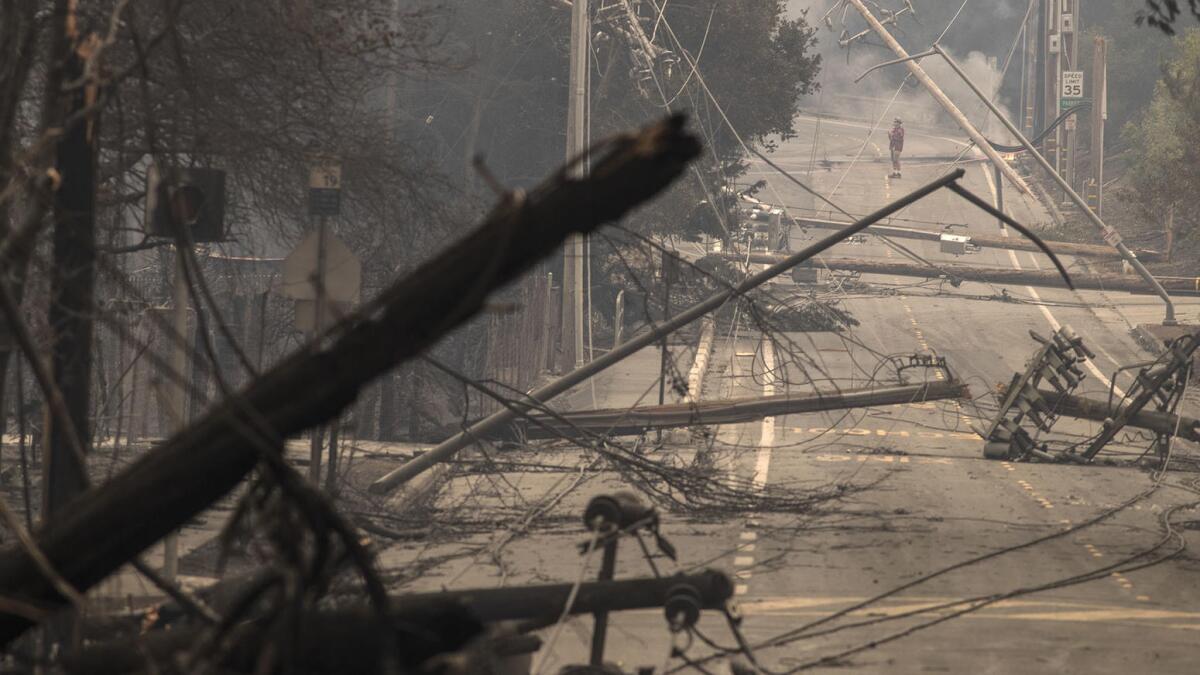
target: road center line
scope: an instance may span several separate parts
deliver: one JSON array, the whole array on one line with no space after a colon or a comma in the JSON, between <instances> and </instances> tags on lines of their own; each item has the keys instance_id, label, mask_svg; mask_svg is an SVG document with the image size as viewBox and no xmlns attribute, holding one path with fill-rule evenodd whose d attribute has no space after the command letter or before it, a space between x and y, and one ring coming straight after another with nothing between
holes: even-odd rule
<instances>
[{"instance_id":1,"label":"road center line","mask_svg":"<svg viewBox=\"0 0 1200 675\"><path fill-rule=\"evenodd\" d=\"M771 458L771 449L774 444L775 426L775 417L767 417L762 420L761 435L757 455L753 481L756 487L760 490L766 488ZM771 396L775 394L775 356L772 343L768 336L764 334L761 342L764 373L763 396Z\"/></svg>"},{"instance_id":2,"label":"road center line","mask_svg":"<svg viewBox=\"0 0 1200 675\"><path fill-rule=\"evenodd\" d=\"M1092 359L1086 359L1083 364L1106 386L1122 397L1126 396L1124 390L1113 384L1095 364ZM1038 307L1054 331L1060 330L1061 325L1045 304L1039 304ZM984 175L992 196L993 205L997 203L998 199L997 188L991 174L985 169ZM1018 270L1023 269L1013 249L1007 249L1008 254L1014 268ZM1036 290L1030 286L1025 286L1026 291L1037 301L1041 303L1042 299ZM1007 226L1001 225L1001 235L1008 239L1009 235Z\"/></svg>"}]
</instances>

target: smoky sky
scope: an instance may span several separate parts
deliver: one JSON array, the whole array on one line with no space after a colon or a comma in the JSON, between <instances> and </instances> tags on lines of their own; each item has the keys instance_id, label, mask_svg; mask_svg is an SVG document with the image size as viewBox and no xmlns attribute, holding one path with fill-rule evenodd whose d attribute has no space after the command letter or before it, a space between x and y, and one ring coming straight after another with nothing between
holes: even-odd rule
<instances>
[{"instance_id":1,"label":"smoky sky","mask_svg":"<svg viewBox=\"0 0 1200 675\"><path fill-rule=\"evenodd\" d=\"M794 14L806 9L809 22L818 29L818 52L822 55L821 92L806 99L804 107L830 113L869 117L872 110L881 114L886 103L896 97L889 112L918 125L946 125L944 114L924 90L912 82L897 95L897 89L906 72L905 66L890 66L872 73L858 83L853 81L871 66L896 58L874 33L843 48L837 42L843 30L852 35L869 28L855 9L831 13L832 28L821 22L821 17L837 0L791 0L788 10ZM989 94L1000 88L1003 64L1017 36L1028 6L1026 0L980 1L972 0L954 20L962 0L913 0L916 16L904 15L890 31L911 54L925 50L945 31L941 43L978 85ZM970 119L997 140L1007 137L998 123L990 119L982 103L940 59L931 56L920 64ZM1019 66L1018 52L1003 82L1015 82ZM896 10L905 6L898 0L884 0L879 4ZM997 98L1002 107L1012 106L1004 92Z\"/></svg>"}]
</instances>

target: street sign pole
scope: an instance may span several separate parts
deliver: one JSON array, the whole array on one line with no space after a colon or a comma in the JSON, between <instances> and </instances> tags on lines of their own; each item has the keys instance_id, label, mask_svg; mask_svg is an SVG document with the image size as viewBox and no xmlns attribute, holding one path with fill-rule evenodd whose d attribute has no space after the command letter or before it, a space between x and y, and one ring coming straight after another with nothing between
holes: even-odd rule
<instances>
[{"instance_id":1,"label":"street sign pole","mask_svg":"<svg viewBox=\"0 0 1200 675\"><path fill-rule=\"evenodd\" d=\"M562 293L562 308L558 366L564 371L580 367L584 362L584 263L586 254L585 235L572 233L564 243ZM590 19L587 0L575 0L571 12L568 117L566 147L566 158L568 162L574 161L587 147L587 101L586 96L589 77ZM580 175L586 170L586 160L573 169Z\"/></svg>"},{"instance_id":2,"label":"street sign pole","mask_svg":"<svg viewBox=\"0 0 1200 675\"><path fill-rule=\"evenodd\" d=\"M325 283L324 275L325 271L327 228L327 217L323 214L318 217L317 269L314 278L315 291L314 310L314 321L310 346L314 350L319 349L319 341L324 327L325 295ZM314 485L320 486L323 437L326 427L318 426L312 430L310 445L309 478Z\"/></svg>"},{"instance_id":3,"label":"street sign pole","mask_svg":"<svg viewBox=\"0 0 1200 675\"><path fill-rule=\"evenodd\" d=\"M1077 140L1077 115L1073 114L1067 118L1064 126L1065 130L1065 177L1068 183L1073 186L1077 185L1076 178L1078 145ZM1083 71L1063 71L1062 76L1062 82L1060 94L1060 108L1068 109L1079 105L1083 100L1084 75ZM1076 51L1074 47L1074 41L1072 38L1072 52ZM1077 63L1072 55L1072 64Z\"/></svg>"},{"instance_id":4,"label":"street sign pole","mask_svg":"<svg viewBox=\"0 0 1200 675\"><path fill-rule=\"evenodd\" d=\"M1103 217L1104 159L1105 127L1107 112L1106 70L1107 42L1103 36L1094 36L1093 64L1091 138L1090 160L1091 180L1094 191L1095 212Z\"/></svg>"},{"instance_id":5,"label":"street sign pole","mask_svg":"<svg viewBox=\"0 0 1200 675\"><path fill-rule=\"evenodd\" d=\"M327 315L330 311L329 282L326 276L329 265L329 246L328 217L340 215L341 167L337 159L315 155L312 159L309 184L309 213L317 217L316 261L309 280L312 286L312 324L308 329L311 336L310 349L319 349L321 336L325 327ZM310 459L308 477L313 484L319 486L321 481L321 466L326 426L313 428L310 439ZM330 443L326 484L331 490L336 482L335 470L336 434L337 419L328 424Z\"/></svg>"},{"instance_id":6,"label":"street sign pole","mask_svg":"<svg viewBox=\"0 0 1200 675\"><path fill-rule=\"evenodd\" d=\"M168 385L171 394L169 402L169 421L173 432L178 433L186 426L186 404L187 388L190 381L190 370L188 366L189 337L188 324L188 309L189 301L187 280L185 274L185 251L176 243L176 266L173 287L172 327L176 335L171 357L171 366L176 375L174 383ZM164 552L162 574L168 580L174 580L178 573L178 532L173 532L164 539Z\"/></svg>"}]
</instances>

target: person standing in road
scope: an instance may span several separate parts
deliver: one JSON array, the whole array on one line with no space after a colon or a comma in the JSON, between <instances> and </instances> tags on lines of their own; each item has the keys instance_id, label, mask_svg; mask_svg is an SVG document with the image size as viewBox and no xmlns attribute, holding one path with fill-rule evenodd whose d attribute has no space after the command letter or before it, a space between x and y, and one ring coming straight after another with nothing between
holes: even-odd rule
<instances>
[{"instance_id":1,"label":"person standing in road","mask_svg":"<svg viewBox=\"0 0 1200 675\"><path fill-rule=\"evenodd\" d=\"M895 118L892 129L888 132L889 146L892 163L892 172L889 177L896 178L900 178L901 174L900 157L903 150L905 132L900 118Z\"/></svg>"}]
</instances>

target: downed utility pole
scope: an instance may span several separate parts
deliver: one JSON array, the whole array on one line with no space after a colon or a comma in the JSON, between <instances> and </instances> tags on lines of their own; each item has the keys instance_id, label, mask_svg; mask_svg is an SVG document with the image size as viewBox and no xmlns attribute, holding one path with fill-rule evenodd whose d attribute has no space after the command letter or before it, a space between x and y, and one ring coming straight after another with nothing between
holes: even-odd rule
<instances>
[{"instance_id":1,"label":"downed utility pole","mask_svg":"<svg viewBox=\"0 0 1200 675\"><path fill-rule=\"evenodd\" d=\"M280 453L283 439L331 420L348 406L367 383L420 352L480 311L491 290L505 285L559 246L570 232L589 231L621 217L671 183L701 151L697 138L684 130L685 117L676 115L633 134L618 136L594 148L591 155L598 158L587 177L573 178L561 170L530 192L505 196L477 229L393 285L333 329L324 349L294 354L106 482L74 499L61 513L47 520L34 536L41 561L14 543L0 550L0 595L16 605L48 612L66 605L63 583L84 592L235 488L267 453ZM0 614L0 644L7 644L33 624L36 615ZM58 574L51 580L44 571L47 565Z\"/></svg>"},{"instance_id":2,"label":"downed utility pole","mask_svg":"<svg viewBox=\"0 0 1200 675\"><path fill-rule=\"evenodd\" d=\"M515 401L511 405L477 422L428 451L373 482L368 489L375 494L386 494L428 469L455 456L462 449L495 432L521 414L568 390L641 349L655 343L665 336L722 306L731 299L746 293L858 232L934 192L960 179L966 173L961 169L957 169L870 214L846 229L832 234L796 253L782 259L769 268L748 277L741 282L678 314L657 326L629 339L606 354L527 394L524 399Z\"/></svg>"},{"instance_id":3,"label":"downed utility pole","mask_svg":"<svg viewBox=\"0 0 1200 675\"><path fill-rule=\"evenodd\" d=\"M912 263L846 258L815 258L814 264L830 269L874 274L904 276L932 279L947 276L952 282L971 281L988 283L1067 288L1063 278L1054 271L1015 269L938 262L938 269ZM1141 294L1155 294L1157 290L1138 277L1116 274L1076 274L1070 277L1076 289L1119 291ZM1179 295L1200 294L1200 277L1165 277L1160 279L1161 284L1168 292ZM782 256L766 253L751 253L749 257L750 262L771 264L781 260ZM727 253L723 256L732 260L745 261L745 254Z\"/></svg>"},{"instance_id":4,"label":"downed utility pole","mask_svg":"<svg viewBox=\"0 0 1200 675\"><path fill-rule=\"evenodd\" d=\"M1038 392L1050 408L1060 415L1103 422L1117 418L1122 412L1120 408L1103 401L1098 401L1080 396L1062 393L1049 389L1039 388ZM1126 426L1150 430L1160 434L1173 435L1178 430L1178 437L1195 442L1200 442L1200 419L1177 415L1156 410L1143 409L1127 417Z\"/></svg>"},{"instance_id":5,"label":"downed utility pole","mask_svg":"<svg viewBox=\"0 0 1200 675\"><path fill-rule=\"evenodd\" d=\"M297 660L297 672L377 672L389 649L409 660L413 669L430 656L459 650L488 623L523 619L531 628L552 624L565 612L573 616L602 611L624 611L659 608L670 614L723 608L733 595L733 583L726 574L711 569L692 574L581 583L576 590L571 583L461 590L390 596L392 627L384 627L372 611L364 607L306 613L297 622L304 658ZM105 675L151 671L174 672L175 658L190 651L209 629L205 626L176 626L169 630L156 630L125 640L90 645L68 659L69 671ZM260 654L252 646L260 644L273 623L267 618L242 623L231 630L239 647L229 652L223 665L251 670ZM388 641L387 630L396 631Z\"/></svg>"},{"instance_id":6,"label":"downed utility pole","mask_svg":"<svg viewBox=\"0 0 1200 675\"><path fill-rule=\"evenodd\" d=\"M516 436L528 440L569 437L588 432L617 436L642 434L647 430L700 425L740 423L772 416L891 405L969 397L969 386L958 381L948 380L896 386L710 401L620 409L605 409L563 413L553 416L538 412L532 413L517 425Z\"/></svg>"},{"instance_id":7,"label":"downed utility pole","mask_svg":"<svg viewBox=\"0 0 1200 675\"><path fill-rule=\"evenodd\" d=\"M934 99L954 120L972 140L975 144L1004 175L1015 186L1023 193L1029 194L1029 189L1008 163L994 150L986 139L919 65L915 60L907 60L903 62L909 71L926 89ZM874 15L861 0L848 0L859 12L870 26L893 52L901 59L910 59L909 54Z\"/></svg>"},{"instance_id":8,"label":"downed utility pole","mask_svg":"<svg viewBox=\"0 0 1200 675\"><path fill-rule=\"evenodd\" d=\"M573 596L571 583L435 592L395 596L395 606L411 610L452 602L464 605L485 622L524 619L555 621L564 611L571 615L589 614L599 611L625 611L668 606L673 598L682 588L695 595L702 609L720 609L733 596L733 584L725 572L706 570L695 574L635 579L588 582L581 583Z\"/></svg>"},{"instance_id":9,"label":"downed utility pole","mask_svg":"<svg viewBox=\"0 0 1200 675\"><path fill-rule=\"evenodd\" d=\"M1056 254L1107 259L1118 259L1121 255L1114 249L1105 245L1043 240ZM1039 248L1030 241L1023 239L972 234L965 234L971 244L984 248L994 248L1034 252L1040 252ZM868 229L869 234L883 235L892 238L903 238L930 241L939 241L944 231L886 225L875 225ZM829 229L840 229L846 226L848 222L813 218L798 218L793 221L802 228ZM1154 261L1163 259L1163 253L1156 251L1140 249L1134 252L1142 259Z\"/></svg>"},{"instance_id":10,"label":"downed utility pole","mask_svg":"<svg viewBox=\"0 0 1200 675\"><path fill-rule=\"evenodd\" d=\"M1200 345L1200 332L1182 336L1170 342L1164 352L1153 362L1140 369L1127 391L1116 415L1103 421L1103 429L1078 457L1072 454L1065 455L1068 459L1091 462L1106 444L1113 440L1123 427L1129 424L1130 419L1152 404L1159 413L1175 414L1182 400L1192 369L1192 359ZM1156 433L1154 447L1161 456L1166 456L1174 431Z\"/></svg>"}]
</instances>

